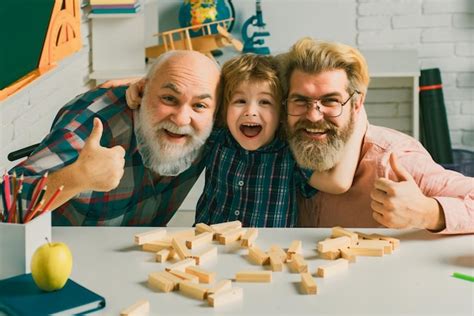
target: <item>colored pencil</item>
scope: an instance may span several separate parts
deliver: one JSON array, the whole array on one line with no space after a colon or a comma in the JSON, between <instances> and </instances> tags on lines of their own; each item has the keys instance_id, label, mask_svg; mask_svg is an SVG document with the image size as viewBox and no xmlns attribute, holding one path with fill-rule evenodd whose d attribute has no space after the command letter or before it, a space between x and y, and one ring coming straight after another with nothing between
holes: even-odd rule
<instances>
[{"instance_id":1,"label":"colored pencil","mask_svg":"<svg viewBox=\"0 0 474 316\"><path fill-rule=\"evenodd\" d=\"M37 199L47 179L48 173L47 171L40 180L34 189L32 198L30 202L30 204L28 208L28 211L31 211L34 207L36 204Z\"/></svg>"},{"instance_id":2,"label":"colored pencil","mask_svg":"<svg viewBox=\"0 0 474 316\"><path fill-rule=\"evenodd\" d=\"M9 176L5 170L5 172L3 178L4 181L3 182L4 188L3 186L3 191L5 198L6 204L6 208L7 212L9 211L11 203L10 190L10 181Z\"/></svg>"},{"instance_id":3,"label":"colored pencil","mask_svg":"<svg viewBox=\"0 0 474 316\"><path fill-rule=\"evenodd\" d=\"M45 205L43 209L41 214L49 210L49 208L57 197L62 191L64 188L64 186L60 186L51 197L47 203Z\"/></svg>"},{"instance_id":4,"label":"colored pencil","mask_svg":"<svg viewBox=\"0 0 474 316\"><path fill-rule=\"evenodd\" d=\"M453 277L464 280L472 282L474 282L474 276L472 276L456 272L455 271L452 275Z\"/></svg>"},{"instance_id":5,"label":"colored pencil","mask_svg":"<svg viewBox=\"0 0 474 316\"><path fill-rule=\"evenodd\" d=\"M19 217L19 222L22 223L23 223L23 214L22 197L22 184L21 184L18 191L17 198L18 209Z\"/></svg>"},{"instance_id":6,"label":"colored pencil","mask_svg":"<svg viewBox=\"0 0 474 316\"><path fill-rule=\"evenodd\" d=\"M24 223L26 224L27 223L31 220L34 219L35 215L38 213L39 209L43 206L44 202L44 199L38 203L34 209L27 213Z\"/></svg>"}]
</instances>

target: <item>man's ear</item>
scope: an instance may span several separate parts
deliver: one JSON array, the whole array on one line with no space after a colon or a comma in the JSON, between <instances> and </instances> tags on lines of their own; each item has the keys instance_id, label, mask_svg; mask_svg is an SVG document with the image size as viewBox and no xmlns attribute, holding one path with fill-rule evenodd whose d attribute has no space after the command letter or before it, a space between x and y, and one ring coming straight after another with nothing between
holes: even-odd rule
<instances>
[{"instance_id":1,"label":"man's ear","mask_svg":"<svg viewBox=\"0 0 474 316\"><path fill-rule=\"evenodd\" d=\"M355 113L359 113L363 107L365 100L366 93L362 92L358 95L357 99L354 104L354 111Z\"/></svg>"}]
</instances>

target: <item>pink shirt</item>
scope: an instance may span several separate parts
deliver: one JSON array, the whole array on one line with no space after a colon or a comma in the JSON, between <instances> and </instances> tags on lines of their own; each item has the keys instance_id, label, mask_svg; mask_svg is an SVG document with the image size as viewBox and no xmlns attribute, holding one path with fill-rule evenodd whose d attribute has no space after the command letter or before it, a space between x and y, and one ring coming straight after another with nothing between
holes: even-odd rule
<instances>
[{"instance_id":1,"label":"pink shirt","mask_svg":"<svg viewBox=\"0 0 474 316\"><path fill-rule=\"evenodd\" d=\"M351 188L344 194L336 195L320 192L310 199L299 198L299 221L301 226L318 227L331 227L336 226L349 227L382 227L372 216L370 192L373 188L374 182L377 178L382 177L388 172L389 179L397 180L390 166L389 161L390 152L394 152L397 156L399 163L412 175L422 191L426 196L435 198L443 208L446 220L446 228L440 232L445 234L474 233L474 178L466 177L459 173L447 170L434 162L429 154L419 142L403 133L387 128L369 125L363 144L359 162Z\"/></svg>"}]
</instances>

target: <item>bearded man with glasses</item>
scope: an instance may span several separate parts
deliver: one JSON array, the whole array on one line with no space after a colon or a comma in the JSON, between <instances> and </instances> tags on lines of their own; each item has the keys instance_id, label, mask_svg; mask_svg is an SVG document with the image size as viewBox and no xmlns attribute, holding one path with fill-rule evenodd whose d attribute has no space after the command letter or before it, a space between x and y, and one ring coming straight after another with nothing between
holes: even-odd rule
<instances>
[{"instance_id":1,"label":"bearded man with glasses","mask_svg":"<svg viewBox=\"0 0 474 316\"><path fill-rule=\"evenodd\" d=\"M299 220L301 226L320 227L342 226L351 227L419 228L446 234L474 232L474 179L445 169L434 162L429 154L418 141L409 136L391 129L368 124L365 134L359 139L360 152L352 186L344 194L336 195L320 192L312 199L299 198ZM302 167L318 171L327 171L342 163L341 157L348 140L353 133L356 122L366 118L363 106L369 82L368 68L365 59L357 49L346 45L304 38L295 43L288 53L278 56L281 63L285 94L287 98L284 102L287 113L287 126L288 140L296 160Z\"/></svg>"}]
</instances>

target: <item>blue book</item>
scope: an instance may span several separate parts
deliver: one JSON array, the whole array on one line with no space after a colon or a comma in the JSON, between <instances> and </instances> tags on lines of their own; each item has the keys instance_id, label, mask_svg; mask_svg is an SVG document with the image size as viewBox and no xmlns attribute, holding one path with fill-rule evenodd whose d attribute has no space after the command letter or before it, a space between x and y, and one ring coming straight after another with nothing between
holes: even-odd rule
<instances>
[{"instance_id":1,"label":"blue book","mask_svg":"<svg viewBox=\"0 0 474 316\"><path fill-rule=\"evenodd\" d=\"M35 315L52 315L60 313L64 315L82 314L92 312L104 308L106 303L103 297L69 279L66 284L61 290L50 292L43 291L36 286L31 274L23 274L8 279L0 280L0 311L12 316Z\"/></svg>"}]
</instances>

